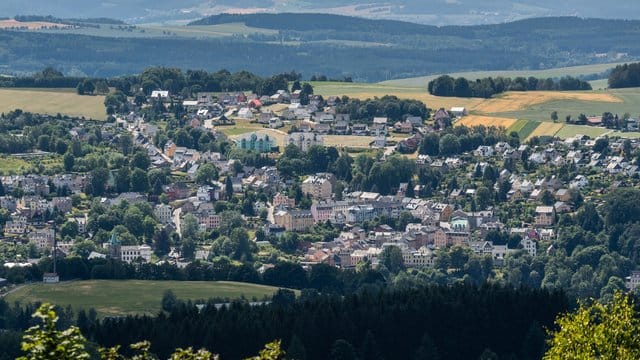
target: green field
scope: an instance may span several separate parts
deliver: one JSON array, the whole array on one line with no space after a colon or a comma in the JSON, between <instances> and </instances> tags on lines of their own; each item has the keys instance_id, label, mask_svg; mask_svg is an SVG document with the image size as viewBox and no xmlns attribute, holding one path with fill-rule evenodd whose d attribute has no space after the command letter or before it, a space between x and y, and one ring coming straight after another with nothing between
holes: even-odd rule
<instances>
[{"instance_id":1,"label":"green field","mask_svg":"<svg viewBox=\"0 0 640 360\"><path fill-rule=\"evenodd\" d=\"M172 290L179 299L185 300L189 299L193 300L215 298L222 298L237 299L243 296L249 300L254 298L261 300L266 296L270 296L278 289L274 287L246 283L226 282L157 281L129 280L91 280L87 281L79 281L63 282L59 284L33 284L27 285L8 295L5 299L10 303L17 301L24 303L29 302L48 302L63 306L70 305L74 310L95 308L99 316L120 316L138 314L154 314L160 311L163 293L167 290Z\"/></svg>"},{"instance_id":2,"label":"green field","mask_svg":"<svg viewBox=\"0 0 640 360\"><path fill-rule=\"evenodd\" d=\"M611 130L603 128L581 125L564 125L561 130L557 132L555 136L564 139L580 134L582 135L586 135L592 138L595 138L606 133L611 133ZM620 133L619 136L624 136L625 133Z\"/></svg>"},{"instance_id":3,"label":"green field","mask_svg":"<svg viewBox=\"0 0 640 360\"><path fill-rule=\"evenodd\" d=\"M540 122L532 121L528 121L518 132L520 139L527 139L530 135L530 134L534 132L536 128L540 125Z\"/></svg>"},{"instance_id":4,"label":"green field","mask_svg":"<svg viewBox=\"0 0 640 360\"><path fill-rule=\"evenodd\" d=\"M30 165L27 161L10 156L0 156L0 175L18 174L25 170L30 169Z\"/></svg>"},{"instance_id":5,"label":"green field","mask_svg":"<svg viewBox=\"0 0 640 360\"><path fill-rule=\"evenodd\" d=\"M608 63L606 64L598 64L579 66L538 70L495 71L477 71L450 73L448 74L453 77L464 77L470 80L474 80L487 77L526 77L533 76L539 78L553 78L565 76L575 76L597 74L610 69L622 63ZM426 88L428 82L436 78L441 75L431 75L420 77L385 81L381 84L400 86L421 86ZM595 83L600 85L602 83Z\"/></svg>"},{"instance_id":6,"label":"green field","mask_svg":"<svg viewBox=\"0 0 640 360\"><path fill-rule=\"evenodd\" d=\"M0 112L8 112L17 109L29 112L55 115L59 113L66 115L90 118L91 119L102 120L106 119L106 112L104 104L105 96L80 96L75 93L75 89L10 89L4 88L0 90Z\"/></svg>"}]
</instances>

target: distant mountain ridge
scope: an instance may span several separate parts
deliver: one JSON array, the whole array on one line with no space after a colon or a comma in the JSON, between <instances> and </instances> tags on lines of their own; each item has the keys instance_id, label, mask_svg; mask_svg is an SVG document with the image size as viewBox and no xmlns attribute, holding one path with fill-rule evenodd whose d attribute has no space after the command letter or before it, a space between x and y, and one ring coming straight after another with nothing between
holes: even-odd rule
<instances>
[{"instance_id":1,"label":"distant mountain ridge","mask_svg":"<svg viewBox=\"0 0 640 360\"><path fill-rule=\"evenodd\" d=\"M65 73L90 75L100 77L135 73L151 65L156 65L216 71L223 68L231 71L248 70L261 75L269 75L296 70L308 78L315 74L336 78L350 77L356 81L371 82L453 72L480 70L536 70L570 66L630 61L640 58L640 20L587 19L574 17L552 17L528 19L502 24L471 26L436 26L386 20L377 20L322 14L287 13L279 14L218 15L199 20L193 24L225 24L218 27L199 27L211 29L245 29L241 36L231 30L226 37L208 38L186 35L163 34L147 37L127 38L118 36L121 32L110 30L108 26L101 27L102 37L56 31L45 33L14 31L0 31L0 62L8 75L39 71L48 66L55 66ZM144 27L136 27L136 33L144 34Z\"/></svg>"},{"instance_id":2,"label":"distant mountain ridge","mask_svg":"<svg viewBox=\"0 0 640 360\"><path fill-rule=\"evenodd\" d=\"M318 12L349 15L380 19L393 19L440 26L447 25L466 25L498 23L534 17L549 16L569 16L634 19L640 19L640 3L626 0L611 0L604 3L599 0L521 0L396 0L392 1L342 0L307 1L301 0L282 1L278 0L114 0L107 1L98 0L2 0L0 4L0 15L9 17L26 14L47 15L63 18L83 18L110 17L133 23L140 23L174 21L188 21L225 12Z\"/></svg>"}]
</instances>

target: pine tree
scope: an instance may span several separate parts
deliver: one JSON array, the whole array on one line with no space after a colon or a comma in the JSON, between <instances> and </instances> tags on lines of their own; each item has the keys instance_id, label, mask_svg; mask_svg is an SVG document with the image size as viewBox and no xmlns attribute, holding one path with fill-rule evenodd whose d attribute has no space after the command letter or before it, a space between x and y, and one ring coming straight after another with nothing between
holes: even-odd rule
<instances>
[{"instance_id":1,"label":"pine tree","mask_svg":"<svg viewBox=\"0 0 640 360\"><path fill-rule=\"evenodd\" d=\"M293 360L306 360L306 350L303 343L298 336L294 334L292 337L289 347L286 352L288 359Z\"/></svg>"},{"instance_id":2,"label":"pine tree","mask_svg":"<svg viewBox=\"0 0 640 360\"><path fill-rule=\"evenodd\" d=\"M225 182L225 190L227 197L228 200L231 200L232 197L234 192L233 187L233 183L230 176L227 176Z\"/></svg>"},{"instance_id":3,"label":"pine tree","mask_svg":"<svg viewBox=\"0 0 640 360\"><path fill-rule=\"evenodd\" d=\"M365 360L382 360L383 358L381 354L375 339L372 332L368 330L364 338L361 349L361 355L360 359Z\"/></svg>"},{"instance_id":4,"label":"pine tree","mask_svg":"<svg viewBox=\"0 0 640 360\"><path fill-rule=\"evenodd\" d=\"M437 346L427 332L422 337L420 345L416 352L414 356L414 360L437 360L441 357L439 357Z\"/></svg>"},{"instance_id":5,"label":"pine tree","mask_svg":"<svg viewBox=\"0 0 640 360\"><path fill-rule=\"evenodd\" d=\"M348 341L341 339L337 339L333 344L329 356L329 360L356 360L357 358L356 353L352 345Z\"/></svg>"}]
</instances>

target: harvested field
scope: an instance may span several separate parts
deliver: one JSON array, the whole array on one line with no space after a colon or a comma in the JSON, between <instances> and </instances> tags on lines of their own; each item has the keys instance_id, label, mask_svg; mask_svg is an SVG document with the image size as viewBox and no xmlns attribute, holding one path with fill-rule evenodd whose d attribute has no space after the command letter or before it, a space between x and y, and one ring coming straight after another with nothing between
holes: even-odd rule
<instances>
[{"instance_id":1,"label":"harvested field","mask_svg":"<svg viewBox=\"0 0 640 360\"><path fill-rule=\"evenodd\" d=\"M455 123L457 125L463 125L469 127L477 126L481 125L486 126L494 126L499 127L510 128L518 120L510 118L506 118L487 116L474 115L470 115L462 118Z\"/></svg>"},{"instance_id":2,"label":"harvested field","mask_svg":"<svg viewBox=\"0 0 640 360\"><path fill-rule=\"evenodd\" d=\"M490 99L483 102L472 109L477 112L484 113L496 113L516 111L525 109L531 106L557 100L573 100L591 102L623 103L623 100L611 94L588 92L530 91L532 92L508 92L501 96Z\"/></svg>"}]
</instances>

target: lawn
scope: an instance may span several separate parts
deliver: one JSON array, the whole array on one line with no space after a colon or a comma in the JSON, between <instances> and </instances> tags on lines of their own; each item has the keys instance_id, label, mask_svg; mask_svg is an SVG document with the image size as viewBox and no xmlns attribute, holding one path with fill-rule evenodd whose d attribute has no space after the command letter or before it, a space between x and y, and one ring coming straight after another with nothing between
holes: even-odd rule
<instances>
[{"instance_id":1,"label":"lawn","mask_svg":"<svg viewBox=\"0 0 640 360\"><path fill-rule=\"evenodd\" d=\"M75 93L75 89L10 89L4 88L0 90L0 112L8 112L17 109L29 112L55 115L59 113L66 115L90 118L91 119L102 120L106 119L106 113L104 103L105 96L80 96Z\"/></svg>"},{"instance_id":2,"label":"lawn","mask_svg":"<svg viewBox=\"0 0 640 360\"><path fill-rule=\"evenodd\" d=\"M26 285L7 296L6 300L10 303L17 301L24 303L29 302L48 302L63 306L70 305L74 310L95 308L100 316L121 316L139 314L154 314L160 311L163 293L167 290L171 290L180 299L185 300L189 299L193 300L214 298L223 298L236 299L244 297L250 300L254 298L261 300L265 296L271 296L278 288L247 283L225 282L156 281L132 280L90 280L88 281L78 281L64 282L57 284L34 284Z\"/></svg>"}]
</instances>

